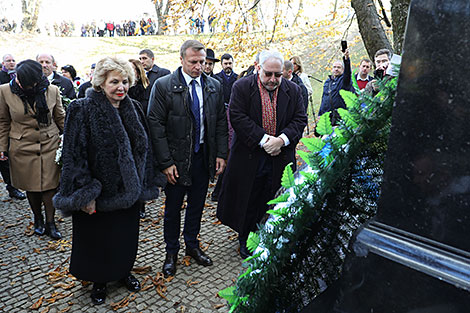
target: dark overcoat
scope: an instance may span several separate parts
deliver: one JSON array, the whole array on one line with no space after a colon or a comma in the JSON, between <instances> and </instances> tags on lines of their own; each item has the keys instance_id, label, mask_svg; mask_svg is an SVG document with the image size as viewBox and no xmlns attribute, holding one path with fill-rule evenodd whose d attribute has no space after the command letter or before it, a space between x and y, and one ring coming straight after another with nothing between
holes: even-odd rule
<instances>
[{"instance_id":1,"label":"dark overcoat","mask_svg":"<svg viewBox=\"0 0 470 313\"><path fill-rule=\"evenodd\" d=\"M59 209L67 215L80 210L88 204L91 200L96 199L96 212L107 212L123 208L129 208L138 201L150 200L158 197L158 186L162 184L164 177L154 169L151 144L149 139L145 116L138 102L127 97L121 101L119 110L114 108L103 93L93 90L88 97L76 100L69 107L65 124L63 150L62 155L63 165L59 191L53 198L55 207Z\"/></svg>"},{"instance_id":2,"label":"dark overcoat","mask_svg":"<svg viewBox=\"0 0 470 313\"><path fill-rule=\"evenodd\" d=\"M258 145L266 133L262 126L262 116L261 99L257 81L258 75L251 75L238 80L233 87L229 107L230 120L235 133L227 166L222 185L222 189L218 203L217 216L222 223L239 232L243 227L248 209L248 202L255 178L260 157L267 152ZM281 152L278 156L272 157L273 169L272 190L273 194L279 188L283 171L286 165L292 162L294 171L296 166L295 155L295 148L303 133L307 120L302 99L302 93L299 86L282 78L277 98L276 117L276 137L283 133L289 138L289 145L282 147Z\"/></svg>"}]
</instances>

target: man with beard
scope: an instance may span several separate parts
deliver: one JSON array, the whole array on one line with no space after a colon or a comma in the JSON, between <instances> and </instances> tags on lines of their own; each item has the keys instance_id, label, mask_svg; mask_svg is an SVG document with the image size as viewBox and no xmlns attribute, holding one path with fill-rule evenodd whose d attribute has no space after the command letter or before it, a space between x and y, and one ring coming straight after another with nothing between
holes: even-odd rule
<instances>
[{"instance_id":1,"label":"man with beard","mask_svg":"<svg viewBox=\"0 0 470 313\"><path fill-rule=\"evenodd\" d=\"M15 188L11 185L11 181L9 165L9 160L0 160L0 172L2 176L3 180L6 185L6 188L9 194L10 198L14 198L22 200L26 198L25 194L21 192ZM16 65L16 62L14 58L11 54L7 54L3 56L2 65L2 69L0 72L0 84L10 83L10 81L16 77L16 73L15 69Z\"/></svg>"},{"instance_id":2,"label":"man with beard","mask_svg":"<svg viewBox=\"0 0 470 313\"><path fill-rule=\"evenodd\" d=\"M40 63L42 67L43 73L48 79L51 84L58 86L61 92L61 95L66 97L72 100L76 98L76 93L72 83L69 79L62 76L58 74L55 70L58 67L54 58L51 54L41 53L36 56L36 61Z\"/></svg>"},{"instance_id":3,"label":"man with beard","mask_svg":"<svg viewBox=\"0 0 470 313\"><path fill-rule=\"evenodd\" d=\"M267 201L273 199L275 192L279 189L283 170L288 164L292 162L292 170L296 169L295 152L296 146L302 135L307 119L302 98L302 91L298 85L286 79L282 79L284 59L280 52L264 51L260 53L260 64L258 73L242 78L234 84L229 106L230 121L234 130L234 135L227 167L222 184L222 188L219 198L217 216L221 222L238 232L240 247L240 257L247 258L250 254L246 246L246 241L250 232L256 230L257 225L262 219L268 209Z\"/></svg>"},{"instance_id":4,"label":"man with beard","mask_svg":"<svg viewBox=\"0 0 470 313\"><path fill-rule=\"evenodd\" d=\"M230 54L226 53L221 58L222 71L216 74L222 81L224 97L224 104L229 104L232 87L235 81L237 80L238 76L237 74L233 72L233 58Z\"/></svg>"}]
</instances>

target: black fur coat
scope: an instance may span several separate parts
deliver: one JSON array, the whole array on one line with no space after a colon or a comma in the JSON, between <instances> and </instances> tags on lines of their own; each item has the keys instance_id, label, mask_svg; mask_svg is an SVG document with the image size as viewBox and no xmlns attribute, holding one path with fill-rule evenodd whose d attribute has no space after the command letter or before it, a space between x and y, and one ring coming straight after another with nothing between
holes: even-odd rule
<instances>
[{"instance_id":1,"label":"black fur coat","mask_svg":"<svg viewBox=\"0 0 470 313\"><path fill-rule=\"evenodd\" d=\"M165 181L160 172L154 170L152 147L148 134L148 129L143 112L139 104L127 96L120 104L119 110L114 108L103 93L93 90L88 97L72 102L68 109L64 131L62 158L63 165L59 191L54 197L54 205L66 215L79 210L88 204L91 200L96 199L96 210L103 212L131 207L136 201L143 201L157 198L159 193L158 187Z\"/></svg>"}]
</instances>

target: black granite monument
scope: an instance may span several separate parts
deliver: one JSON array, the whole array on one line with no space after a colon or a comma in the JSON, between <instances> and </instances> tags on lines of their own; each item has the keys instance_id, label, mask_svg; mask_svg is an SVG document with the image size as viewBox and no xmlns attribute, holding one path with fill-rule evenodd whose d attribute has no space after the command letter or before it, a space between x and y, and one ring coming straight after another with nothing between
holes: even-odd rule
<instances>
[{"instance_id":1,"label":"black granite monument","mask_svg":"<svg viewBox=\"0 0 470 313\"><path fill-rule=\"evenodd\" d=\"M470 313L470 0L418 0L411 3L395 107L393 113L392 126L384 172L384 178L377 216L357 233L351 245L353 252L345 261L342 277L309 305L303 312L351 312Z\"/></svg>"}]
</instances>

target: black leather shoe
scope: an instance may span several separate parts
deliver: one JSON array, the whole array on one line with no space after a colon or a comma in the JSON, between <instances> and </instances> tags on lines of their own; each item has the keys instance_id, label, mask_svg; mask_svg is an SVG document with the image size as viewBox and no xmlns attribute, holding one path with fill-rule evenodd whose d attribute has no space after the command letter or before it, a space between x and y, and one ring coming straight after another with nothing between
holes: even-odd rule
<instances>
[{"instance_id":1,"label":"black leather shoe","mask_svg":"<svg viewBox=\"0 0 470 313\"><path fill-rule=\"evenodd\" d=\"M34 233L39 236L40 236L44 235L45 231L45 227L42 215L41 217L36 218L35 216L34 221Z\"/></svg>"},{"instance_id":2,"label":"black leather shoe","mask_svg":"<svg viewBox=\"0 0 470 313\"><path fill-rule=\"evenodd\" d=\"M45 233L50 237L53 239L58 240L62 238L62 236L60 232L58 231L54 222L47 222L45 226Z\"/></svg>"},{"instance_id":3,"label":"black leather shoe","mask_svg":"<svg viewBox=\"0 0 470 313\"><path fill-rule=\"evenodd\" d=\"M25 194L21 192L17 189L11 186L7 186L7 190L10 198L15 198L21 200L27 199Z\"/></svg>"},{"instance_id":4,"label":"black leather shoe","mask_svg":"<svg viewBox=\"0 0 470 313\"><path fill-rule=\"evenodd\" d=\"M92 291L90 296L93 303L97 305L105 303L106 295L106 284L102 284L94 283Z\"/></svg>"},{"instance_id":5,"label":"black leather shoe","mask_svg":"<svg viewBox=\"0 0 470 313\"><path fill-rule=\"evenodd\" d=\"M186 254L187 256L191 256L199 265L208 266L212 265L213 264L211 259L206 255L204 253L200 248L195 248L193 249L186 249Z\"/></svg>"},{"instance_id":6,"label":"black leather shoe","mask_svg":"<svg viewBox=\"0 0 470 313\"><path fill-rule=\"evenodd\" d=\"M141 286L138 280L131 274L130 274L121 280L121 282L125 285L128 290L132 292L136 292L140 290L141 288Z\"/></svg>"},{"instance_id":7,"label":"black leather shoe","mask_svg":"<svg viewBox=\"0 0 470 313\"><path fill-rule=\"evenodd\" d=\"M177 255L175 254L167 254L164 262L162 271L163 273L165 278L169 277L170 276L175 276L176 271Z\"/></svg>"},{"instance_id":8,"label":"black leather shoe","mask_svg":"<svg viewBox=\"0 0 470 313\"><path fill-rule=\"evenodd\" d=\"M242 259L245 259L251 256L252 256L252 254L248 249L246 245L246 243L240 243L240 255Z\"/></svg>"}]
</instances>

